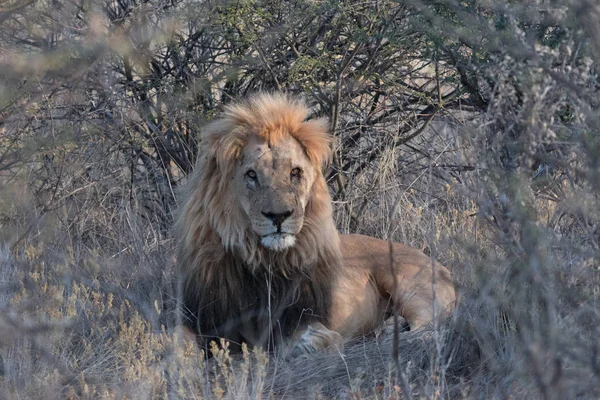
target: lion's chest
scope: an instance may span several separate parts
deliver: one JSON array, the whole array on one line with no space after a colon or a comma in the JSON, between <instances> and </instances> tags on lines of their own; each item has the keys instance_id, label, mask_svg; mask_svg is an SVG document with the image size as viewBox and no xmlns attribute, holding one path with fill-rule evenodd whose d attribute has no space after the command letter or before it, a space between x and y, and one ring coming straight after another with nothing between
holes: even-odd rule
<instances>
[{"instance_id":1,"label":"lion's chest","mask_svg":"<svg viewBox=\"0 0 600 400\"><path fill-rule=\"evenodd\" d=\"M297 329L313 321L327 323L331 301L331 293L326 284L314 283L311 278L301 274L290 277L264 272L253 273L245 269L238 270L241 275L235 280L228 278L221 283L219 292L204 293L202 304L200 304L198 319L200 331L204 336L207 331L209 336L226 338L234 342L245 342L251 345L266 348L292 336ZM228 287L227 282L245 282L241 287Z\"/></svg>"}]
</instances>

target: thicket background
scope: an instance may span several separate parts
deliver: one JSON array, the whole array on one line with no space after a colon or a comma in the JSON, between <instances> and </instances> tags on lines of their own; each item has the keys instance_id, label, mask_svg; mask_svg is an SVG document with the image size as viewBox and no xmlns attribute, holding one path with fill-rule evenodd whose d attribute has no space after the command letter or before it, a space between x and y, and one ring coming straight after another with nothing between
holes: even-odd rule
<instances>
[{"instance_id":1,"label":"thicket background","mask_svg":"<svg viewBox=\"0 0 600 400\"><path fill-rule=\"evenodd\" d=\"M7 398L254 398L258 397L337 398L598 398L600 394L600 76L600 9L596 0L420 0L384 1L16 0L0 4L0 315L1 395ZM208 364L173 333L177 297L171 231L179 190L197 155L197 139L203 125L215 117L228 102L261 90L282 90L304 97L318 116L328 116L335 140L335 155L327 175L335 203L335 217L341 232L359 232L408 243L435 257L451 269L461 298L454 319L430 332L401 334L397 352L386 334L358 340L339 354L322 354L290 363L250 351L240 360L221 352Z\"/></svg>"}]
</instances>

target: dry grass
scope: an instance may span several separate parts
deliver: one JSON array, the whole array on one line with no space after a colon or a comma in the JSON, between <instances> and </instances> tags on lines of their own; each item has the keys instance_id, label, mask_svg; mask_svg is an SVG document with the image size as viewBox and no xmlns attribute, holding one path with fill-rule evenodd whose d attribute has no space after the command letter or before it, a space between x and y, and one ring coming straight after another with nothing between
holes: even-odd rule
<instances>
[{"instance_id":1,"label":"dry grass","mask_svg":"<svg viewBox=\"0 0 600 400\"><path fill-rule=\"evenodd\" d=\"M286 398L403 398L401 382L393 366L392 338L383 334L354 341L338 353L326 353L291 361L276 359L259 352L247 351L238 358L215 348L211 362L186 346L174 330L176 295L171 239L165 238L146 220L133 218L134 211L125 207L117 209L85 210L86 222L50 243L51 234L36 235L53 228L47 219L11 252L4 248L1 260L3 296L2 323L3 395L8 398L94 398L98 397L257 398L272 396ZM379 195L370 200L361 231L380 236L391 222L396 225L394 236L434 255L451 267L460 295L460 304L453 319L434 331L401 334L399 347L400 364L414 396L430 398L488 397L595 397L598 393L599 384L597 343L598 325L598 269L596 261L549 227L548 203L542 199L534 202L540 220L524 224L533 231L514 244L502 242L507 236L486 222L481 210L453 187L432 188L429 183L415 184L413 188L435 192L436 204L427 206L433 195L393 188L394 178L389 177L390 190L374 189ZM587 239L571 218L558 224L584 246ZM534 239L532 247L517 254L513 246L525 244ZM397 214L390 219L388 211L397 203Z\"/></svg>"}]
</instances>

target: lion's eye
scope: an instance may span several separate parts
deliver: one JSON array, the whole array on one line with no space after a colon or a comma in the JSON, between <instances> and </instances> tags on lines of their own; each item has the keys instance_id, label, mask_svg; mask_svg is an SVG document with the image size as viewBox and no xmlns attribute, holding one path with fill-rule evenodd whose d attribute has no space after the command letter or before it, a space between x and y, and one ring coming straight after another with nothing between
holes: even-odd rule
<instances>
[{"instance_id":1,"label":"lion's eye","mask_svg":"<svg viewBox=\"0 0 600 400\"><path fill-rule=\"evenodd\" d=\"M257 176L256 172L253 170L251 169L247 171L245 175L249 178L253 180L256 180Z\"/></svg>"},{"instance_id":2,"label":"lion's eye","mask_svg":"<svg viewBox=\"0 0 600 400\"><path fill-rule=\"evenodd\" d=\"M293 168L290 173L290 177L293 179L300 179L302 175L302 169L298 167L294 168Z\"/></svg>"}]
</instances>

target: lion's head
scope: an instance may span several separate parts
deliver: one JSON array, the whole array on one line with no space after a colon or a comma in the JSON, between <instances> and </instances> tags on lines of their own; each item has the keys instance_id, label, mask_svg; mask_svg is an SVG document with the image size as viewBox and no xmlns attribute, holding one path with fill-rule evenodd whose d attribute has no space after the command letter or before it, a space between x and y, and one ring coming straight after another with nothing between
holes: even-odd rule
<instances>
[{"instance_id":1,"label":"lion's head","mask_svg":"<svg viewBox=\"0 0 600 400\"><path fill-rule=\"evenodd\" d=\"M245 218L249 219L252 230L260 239L262 245L270 250L281 251L293 246L297 235L303 227L305 210L311 194L317 172L301 145L296 139L287 135L274 141L262 136L253 135L248 138L234 172L233 182L235 197L238 199Z\"/></svg>"},{"instance_id":2,"label":"lion's head","mask_svg":"<svg viewBox=\"0 0 600 400\"><path fill-rule=\"evenodd\" d=\"M306 120L309 110L303 103L283 95L261 94L239 103L228 106L220 119L209 125L203 133L199 161L188 187L187 202L181 215L179 227L190 251L198 254L198 241L211 230L217 235L224 249L240 254L251 267L274 255L294 264L307 264L318 255L315 251L324 245L322 235L329 235L327 242L337 246L335 229L331 215L330 199L322 171L331 154L330 137L327 132L327 122L323 119Z\"/></svg>"}]
</instances>

